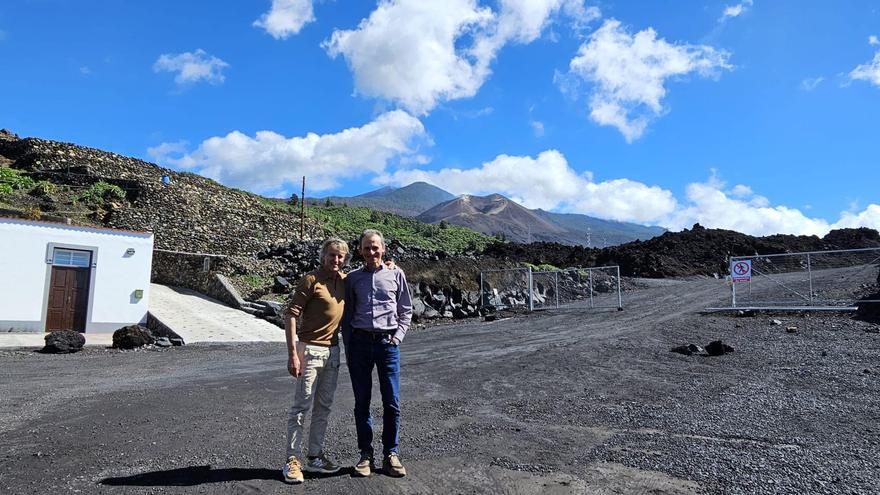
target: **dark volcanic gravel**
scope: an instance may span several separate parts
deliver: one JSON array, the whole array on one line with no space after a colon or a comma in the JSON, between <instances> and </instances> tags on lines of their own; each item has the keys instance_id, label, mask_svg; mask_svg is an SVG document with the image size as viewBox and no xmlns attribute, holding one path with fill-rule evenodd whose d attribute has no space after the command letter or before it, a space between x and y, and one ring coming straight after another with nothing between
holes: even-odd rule
<instances>
[{"instance_id":1,"label":"dark volcanic gravel","mask_svg":"<svg viewBox=\"0 0 880 495\"><path fill-rule=\"evenodd\" d=\"M759 315L748 318L697 314L704 307L718 305L727 293L723 282L707 279L661 281L627 293L626 311L590 312L572 309L415 330L403 345L403 396L402 457L411 475L399 480L380 475L367 479L352 478L347 474L307 480L303 487L286 486L280 479L287 405L292 392L282 344L188 346L161 351L124 352L91 348L74 355L45 355L27 351L0 351L0 493L356 493L818 493L873 494L880 483L880 335L876 326L841 315ZM348 466L356 460L350 384L344 366L326 441L327 453ZM671 347L692 342L703 346L719 338L734 347L736 352L714 357L669 353Z\"/></svg>"}]
</instances>

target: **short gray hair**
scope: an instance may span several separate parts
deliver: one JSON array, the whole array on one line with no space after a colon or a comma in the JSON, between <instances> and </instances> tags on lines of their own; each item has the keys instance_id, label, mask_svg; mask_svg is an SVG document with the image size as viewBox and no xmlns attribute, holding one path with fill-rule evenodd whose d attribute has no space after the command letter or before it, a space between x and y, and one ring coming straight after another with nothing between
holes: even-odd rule
<instances>
[{"instance_id":1,"label":"short gray hair","mask_svg":"<svg viewBox=\"0 0 880 495\"><path fill-rule=\"evenodd\" d=\"M321 260L323 263L323 259L326 255L330 247L334 247L344 254L345 254L346 263L350 257L349 248L348 244L341 239L334 237L330 237L323 241L321 248Z\"/></svg>"},{"instance_id":2,"label":"short gray hair","mask_svg":"<svg viewBox=\"0 0 880 495\"><path fill-rule=\"evenodd\" d=\"M363 231L363 232L359 241L359 246L363 246L362 245L363 240L369 237L378 237L383 247L387 247L385 241L383 234L379 231L374 229L367 229Z\"/></svg>"}]
</instances>

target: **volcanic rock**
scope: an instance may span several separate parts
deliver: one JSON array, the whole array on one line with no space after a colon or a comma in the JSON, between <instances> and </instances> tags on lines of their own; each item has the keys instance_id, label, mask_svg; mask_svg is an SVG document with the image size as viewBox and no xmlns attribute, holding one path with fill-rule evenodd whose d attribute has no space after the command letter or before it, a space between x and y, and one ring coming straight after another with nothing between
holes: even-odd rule
<instances>
[{"instance_id":1,"label":"volcanic rock","mask_svg":"<svg viewBox=\"0 0 880 495\"><path fill-rule=\"evenodd\" d=\"M711 356L719 356L728 353L734 352L734 348L720 340L716 340L709 343L705 348L706 352Z\"/></svg>"},{"instance_id":2,"label":"volcanic rock","mask_svg":"<svg viewBox=\"0 0 880 495\"><path fill-rule=\"evenodd\" d=\"M85 338L81 333L71 330L51 331L45 338L45 346L40 352L57 354L70 353L74 353L80 351L83 347L85 343Z\"/></svg>"},{"instance_id":3,"label":"volcanic rock","mask_svg":"<svg viewBox=\"0 0 880 495\"><path fill-rule=\"evenodd\" d=\"M130 325L119 329L115 331L112 338L113 348L122 349L132 349L155 343L155 338L148 328L138 325Z\"/></svg>"}]
</instances>

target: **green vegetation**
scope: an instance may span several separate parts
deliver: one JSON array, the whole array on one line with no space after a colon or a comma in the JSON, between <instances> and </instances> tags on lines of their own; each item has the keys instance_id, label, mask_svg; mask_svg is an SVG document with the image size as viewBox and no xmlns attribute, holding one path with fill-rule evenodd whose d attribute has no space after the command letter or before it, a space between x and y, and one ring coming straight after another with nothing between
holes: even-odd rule
<instances>
[{"instance_id":1,"label":"green vegetation","mask_svg":"<svg viewBox=\"0 0 880 495\"><path fill-rule=\"evenodd\" d=\"M560 269L555 266L550 264L542 264L536 265L526 262L522 262L523 265L532 269L533 272L557 271Z\"/></svg>"},{"instance_id":2,"label":"green vegetation","mask_svg":"<svg viewBox=\"0 0 880 495\"><path fill-rule=\"evenodd\" d=\"M491 242L492 238L465 228L449 224L444 227L420 222L414 219L361 207L335 206L325 207L306 205L306 215L320 222L328 235L337 235L344 238L353 238L358 236L366 229L378 229L390 240L397 240L407 246L451 252L482 249Z\"/></svg>"},{"instance_id":3,"label":"green vegetation","mask_svg":"<svg viewBox=\"0 0 880 495\"><path fill-rule=\"evenodd\" d=\"M119 186L102 181L98 181L92 185L89 189L83 191L74 197L74 202L82 202L88 205L98 207L104 206L107 202L123 200L125 197L125 191Z\"/></svg>"},{"instance_id":4,"label":"green vegetation","mask_svg":"<svg viewBox=\"0 0 880 495\"><path fill-rule=\"evenodd\" d=\"M10 193L15 190L31 190L37 183L30 177L23 174L18 170L10 168L0 168L0 186L8 186L3 188L0 194L5 194Z\"/></svg>"}]
</instances>

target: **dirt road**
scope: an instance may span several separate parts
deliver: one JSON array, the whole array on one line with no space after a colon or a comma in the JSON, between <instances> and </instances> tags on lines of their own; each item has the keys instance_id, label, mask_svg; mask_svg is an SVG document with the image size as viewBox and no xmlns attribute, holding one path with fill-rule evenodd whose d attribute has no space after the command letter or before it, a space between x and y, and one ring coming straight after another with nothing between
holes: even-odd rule
<instances>
[{"instance_id":1,"label":"dirt road","mask_svg":"<svg viewBox=\"0 0 880 495\"><path fill-rule=\"evenodd\" d=\"M746 318L698 315L701 308L722 304L727 292L718 280L659 280L625 295L625 312L562 310L491 322L472 322L414 330L402 346L402 456L411 475L401 480L378 475L368 479L351 478L347 472L291 487L280 481L287 405L291 397L291 380L284 368L285 355L281 344L195 345L163 351L121 352L95 349L64 357L0 350L0 492L9 494L59 492L104 493L813 493L875 493L880 481L880 337L877 327L841 316L773 316L784 324L773 325L769 316ZM326 443L328 454L347 465L356 461L351 391L344 365ZM671 346L692 342L703 345L721 337L737 351L720 357L684 356L668 352Z\"/></svg>"}]
</instances>

